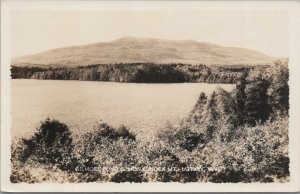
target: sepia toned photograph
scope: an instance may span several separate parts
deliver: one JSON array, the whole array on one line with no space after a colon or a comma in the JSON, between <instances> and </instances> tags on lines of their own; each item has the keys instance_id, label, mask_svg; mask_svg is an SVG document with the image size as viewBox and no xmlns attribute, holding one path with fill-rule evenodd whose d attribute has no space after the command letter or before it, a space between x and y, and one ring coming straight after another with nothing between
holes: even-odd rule
<instances>
[{"instance_id":1,"label":"sepia toned photograph","mask_svg":"<svg viewBox=\"0 0 300 194\"><path fill-rule=\"evenodd\" d=\"M12 185L51 183L140 183L278 183L285 184L291 182L290 129L290 59L289 12L284 9L269 10L251 9L219 9L179 7L167 2L161 6L132 6L116 2L107 4L98 2L99 6L91 10L79 9L12 9L9 13L10 55L7 63L10 94L9 117L9 128L4 129L10 134L9 145L9 180Z\"/></svg>"}]
</instances>

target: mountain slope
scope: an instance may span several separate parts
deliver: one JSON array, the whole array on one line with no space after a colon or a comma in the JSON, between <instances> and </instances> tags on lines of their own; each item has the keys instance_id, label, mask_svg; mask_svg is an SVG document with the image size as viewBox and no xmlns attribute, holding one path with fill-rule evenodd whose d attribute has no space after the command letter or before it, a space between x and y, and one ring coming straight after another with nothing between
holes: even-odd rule
<instances>
[{"instance_id":1,"label":"mountain slope","mask_svg":"<svg viewBox=\"0 0 300 194\"><path fill-rule=\"evenodd\" d=\"M65 66L74 66L94 64L130 63L155 63L159 64L172 63L201 64L223 64L227 65L242 64L259 64L272 62L275 58L267 56L259 52L249 49L230 47L225 47L209 43L198 42L190 40L177 40L175 41L149 38L124 37L111 42L104 42L100 43L54 49L37 54L17 58L12 60L12 65L20 66L35 65L41 66L42 65Z\"/></svg>"}]
</instances>

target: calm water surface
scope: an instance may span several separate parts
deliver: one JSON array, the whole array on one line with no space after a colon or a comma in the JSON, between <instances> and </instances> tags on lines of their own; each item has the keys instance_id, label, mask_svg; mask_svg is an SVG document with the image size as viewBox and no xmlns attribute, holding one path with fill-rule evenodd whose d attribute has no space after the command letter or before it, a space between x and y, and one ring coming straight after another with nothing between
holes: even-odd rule
<instances>
[{"instance_id":1,"label":"calm water surface","mask_svg":"<svg viewBox=\"0 0 300 194\"><path fill-rule=\"evenodd\" d=\"M117 127L123 124L139 135L150 135L164 128L168 122L175 124L185 117L192 109L195 104L200 93L211 94L218 86L228 90L234 89L234 85L196 83L156 84L121 83L107 82L75 81L43 80L12 80L12 136L18 136L31 135L40 124L40 121L48 117L57 119L68 125L73 132L83 132L91 129L97 122L97 120L101 120L113 126Z\"/></svg>"}]
</instances>

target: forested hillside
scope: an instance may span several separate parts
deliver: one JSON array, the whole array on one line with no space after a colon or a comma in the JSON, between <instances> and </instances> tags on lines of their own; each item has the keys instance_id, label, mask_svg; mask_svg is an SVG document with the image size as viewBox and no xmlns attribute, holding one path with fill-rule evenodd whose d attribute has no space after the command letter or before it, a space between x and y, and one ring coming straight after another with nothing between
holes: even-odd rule
<instances>
[{"instance_id":1,"label":"forested hillside","mask_svg":"<svg viewBox=\"0 0 300 194\"><path fill-rule=\"evenodd\" d=\"M208 66L206 65L198 65L176 64L175 63L169 64L136 63L125 64L121 63L119 64L100 64L70 68L64 67L26 67L12 66L11 71L11 77L14 79L39 79L62 80L75 80L98 81L130 82L145 83L167 83L190 82L222 83L236 83L237 80L241 75L243 71L251 69L256 66L244 65L225 66L219 65ZM267 65L262 67L267 67Z\"/></svg>"}]
</instances>

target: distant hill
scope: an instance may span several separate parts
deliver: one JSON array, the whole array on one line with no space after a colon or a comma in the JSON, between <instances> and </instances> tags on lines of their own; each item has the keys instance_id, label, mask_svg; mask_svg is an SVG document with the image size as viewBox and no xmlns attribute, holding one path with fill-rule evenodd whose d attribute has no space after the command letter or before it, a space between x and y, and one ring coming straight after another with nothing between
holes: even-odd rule
<instances>
[{"instance_id":1,"label":"distant hill","mask_svg":"<svg viewBox=\"0 0 300 194\"><path fill-rule=\"evenodd\" d=\"M231 65L240 64L263 64L270 63L277 59L254 50L232 47L226 47L214 44L189 40L168 40L149 38L124 37L110 42L104 42L79 46L65 47L46 51L38 54L21 57L13 59L12 65L19 66L63 66L67 67L82 66L93 64L135 63L154 63L159 64L174 63L197 64L204 64L208 65L213 64Z\"/></svg>"}]
</instances>

